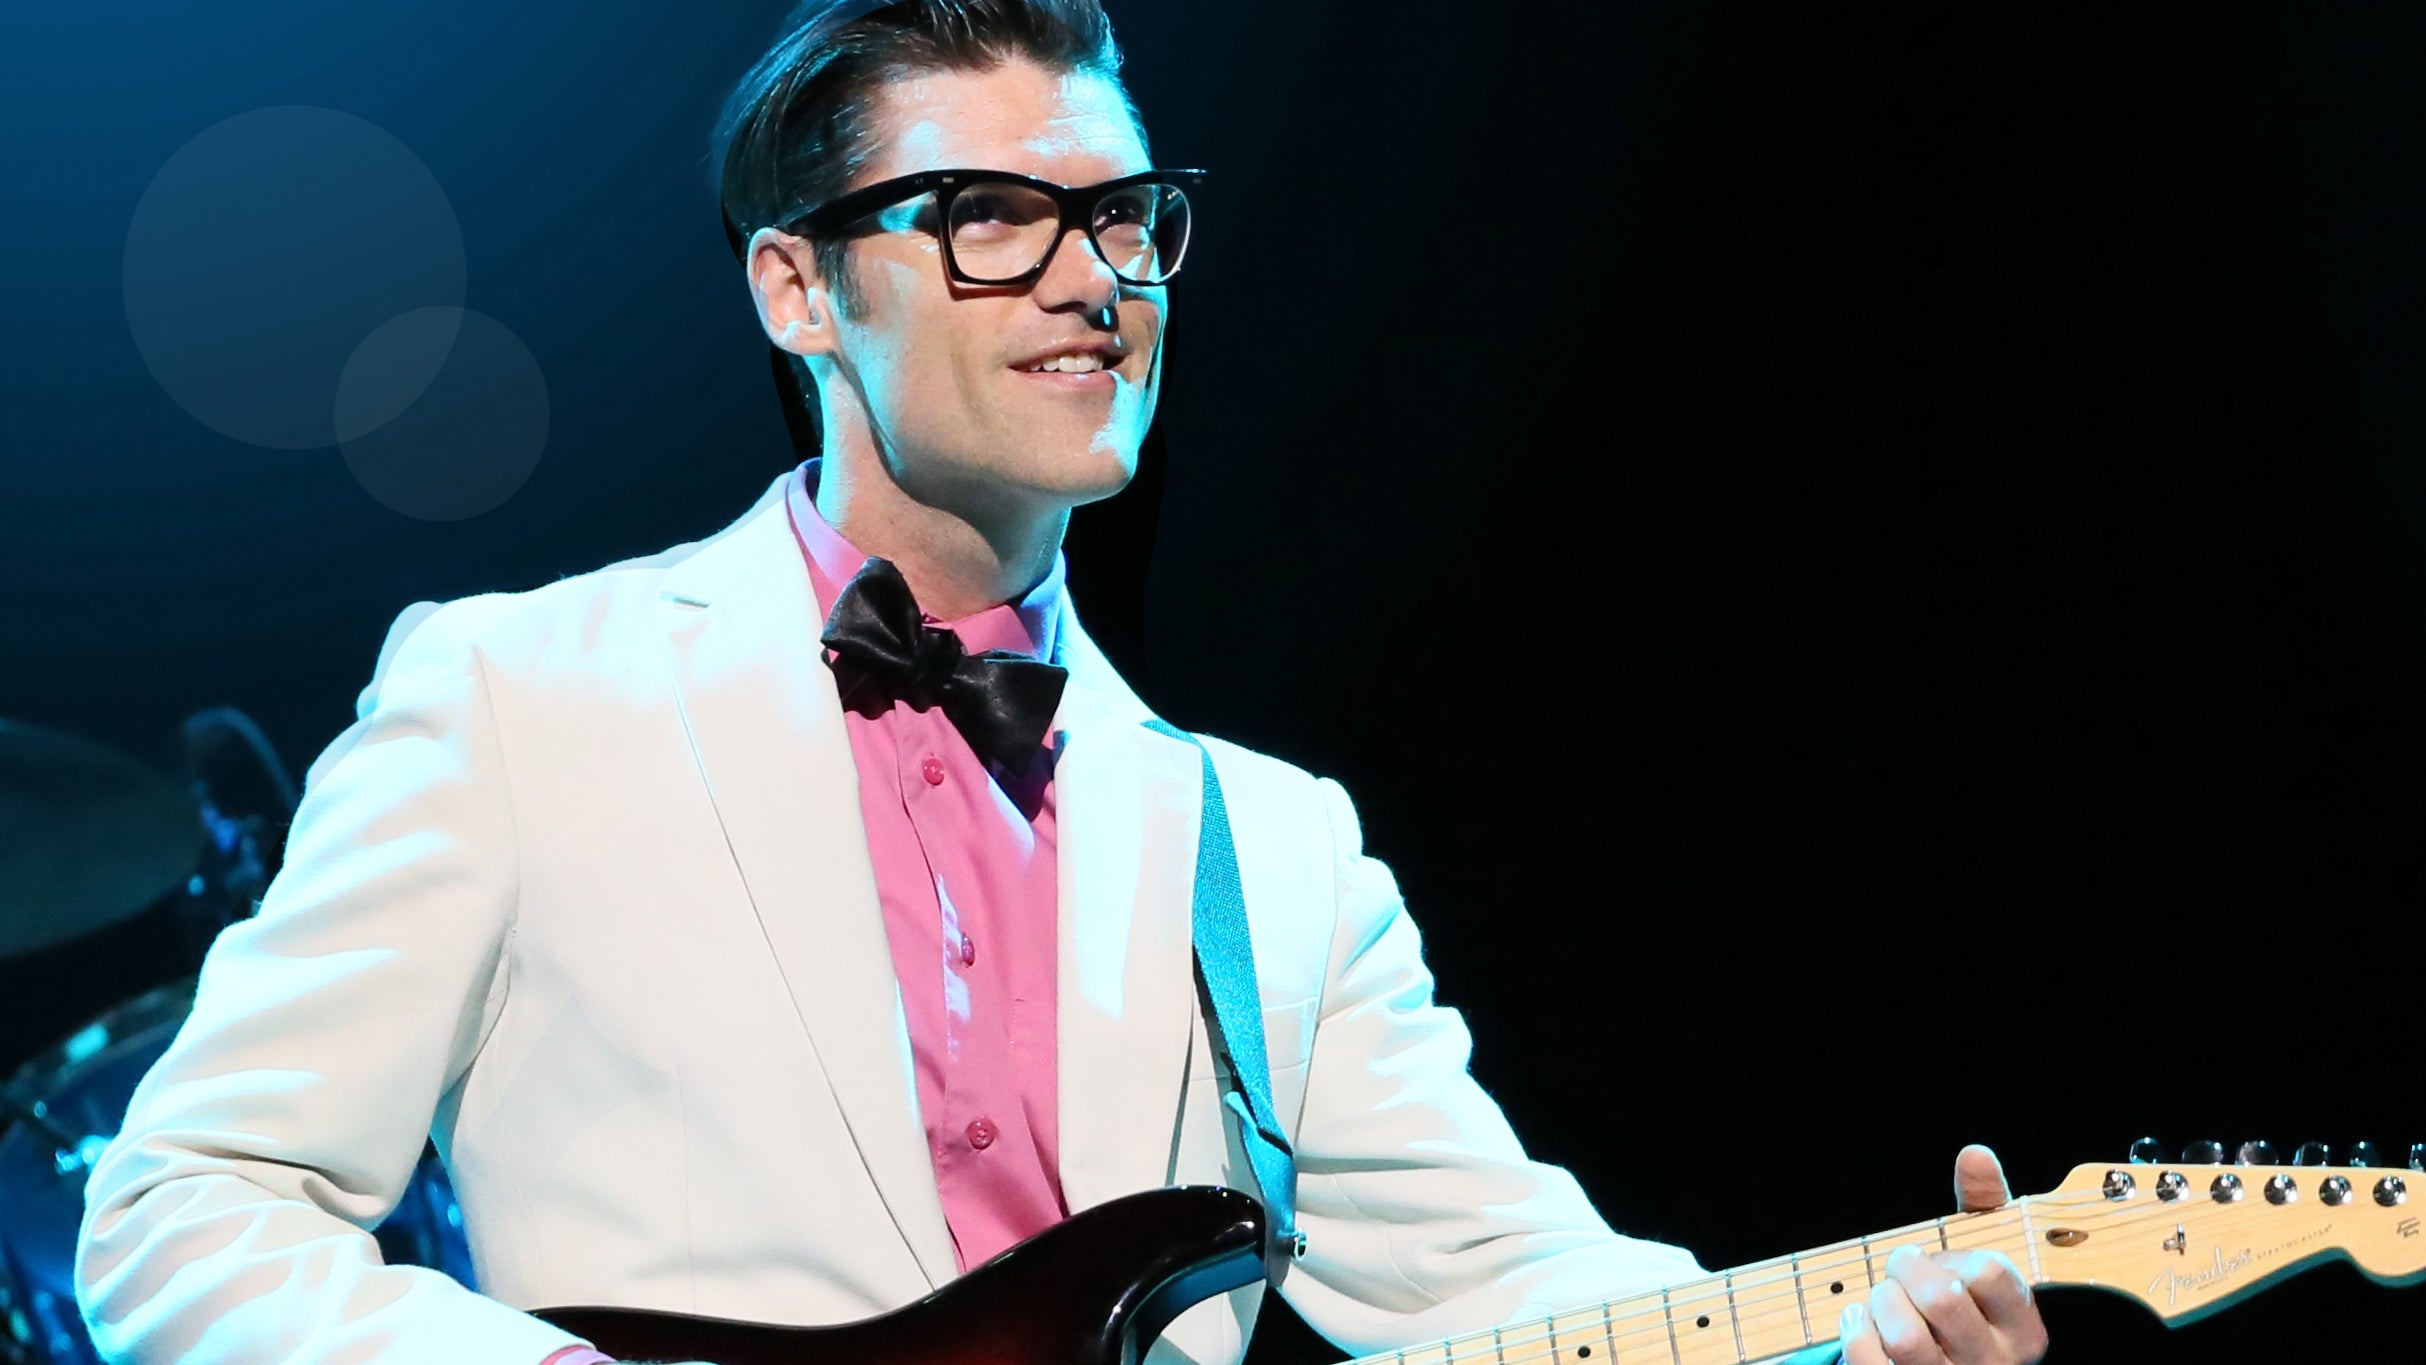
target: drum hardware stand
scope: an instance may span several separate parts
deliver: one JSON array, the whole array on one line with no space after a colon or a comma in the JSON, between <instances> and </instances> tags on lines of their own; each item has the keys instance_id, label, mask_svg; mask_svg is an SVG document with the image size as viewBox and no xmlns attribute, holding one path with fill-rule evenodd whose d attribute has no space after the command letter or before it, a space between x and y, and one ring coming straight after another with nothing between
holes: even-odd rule
<instances>
[{"instance_id":1,"label":"drum hardware stand","mask_svg":"<svg viewBox=\"0 0 2426 1365\"><path fill-rule=\"evenodd\" d=\"M110 1139L99 1135L88 1135L80 1139L57 1125L39 1102L29 1104L0 1088L0 1116L12 1116L46 1138L54 1149L57 1171L64 1176L82 1174L96 1162Z\"/></svg>"},{"instance_id":2,"label":"drum hardware stand","mask_svg":"<svg viewBox=\"0 0 2426 1365\"><path fill-rule=\"evenodd\" d=\"M196 798L208 842L178 899L178 917L190 958L198 965L220 930L254 913L272 875L263 852L273 828L271 821L260 815L231 816L220 809L196 783Z\"/></svg>"},{"instance_id":3,"label":"drum hardware stand","mask_svg":"<svg viewBox=\"0 0 2426 1365\"><path fill-rule=\"evenodd\" d=\"M94 740L0 717L0 882L10 901L0 920L0 960L37 953L159 909L167 912L162 928L196 965L220 932L253 914L281 863L298 792L257 725L231 707L190 716L182 728L183 763L174 777ZM99 1365L80 1315L72 1269L88 1179L120 1128L131 1096L191 1013L193 977L191 971L112 1006L0 1080L0 1365ZM426 1154L394 1216L374 1232L388 1261L421 1264L475 1283L460 1213L439 1164Z\"/></svg>"}]
</instances>

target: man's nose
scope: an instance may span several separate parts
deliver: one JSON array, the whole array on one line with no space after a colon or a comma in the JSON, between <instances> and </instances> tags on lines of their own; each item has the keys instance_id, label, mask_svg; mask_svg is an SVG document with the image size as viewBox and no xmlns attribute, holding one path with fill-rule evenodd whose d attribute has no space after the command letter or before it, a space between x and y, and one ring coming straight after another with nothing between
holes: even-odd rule
<instances>
[{"instance_id":1,"label":"man's nose","mask_svg":"<svg viewBox=\"0 0 2426 1365\"><path fill-rule=\"evenodd\" d=\"M1121 282L1095 250L1084 229L1072 228L1066 231L1034 288L1037 304L1050 312L1075 307L1088 312L1100 312L1108 308L1118 297Z\"/></svg>"}]
</instances>

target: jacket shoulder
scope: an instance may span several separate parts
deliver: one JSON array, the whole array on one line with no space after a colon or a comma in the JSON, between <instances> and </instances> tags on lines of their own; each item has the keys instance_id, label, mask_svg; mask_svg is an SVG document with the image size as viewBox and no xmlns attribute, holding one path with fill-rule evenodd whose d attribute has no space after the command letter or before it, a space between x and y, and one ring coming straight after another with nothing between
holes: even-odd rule
<instances>
[{"instance_id":1,"label":"jacket shoulder","mask_svg":"<svg viewBox=\"0 0 2426 1365\"><path fill-rule=\"evenodd\" d=\"M1345 789L1336 781L1287 761L1211 735L1198 735L1214 758L1234 824L1259 824L1290 832L1299 839L1316 834L1336 856L1351 857L1362 852L1362 827Z\"/></svg>"},{"instance_id":2,"label":"jacket shoulder","mask_svg":"<svg viewBox=\"0 0 2426 1365\"><path fill-rule=\"evenodd\" d=\"M457 655L475 651L495 667L515 669L576 661L610 642L630 613L655 599L664 568L636 561L590 571L535 588L480 593L441 601L425 600L407 605L391 623L357 711L367 710L382 680L406 657L434 651Z\"/></svg>"},{"instance_id":3,"label":"jacket shoulder","mask_svg":"<svg viewBox=\"0 0 2426 1365\"><path fill-rule=\"evenodd\" d=\"M476 651L492 670L514 673L580 673L617 668L626 661L620 654L636 642L632 632L654 619L650 610L672 578L705 553L726 554L716 547L769 515L781 515L784 477L777 478L745 513L710 535L564 577L539 587L478 593L444 601L420 601L407 606L392 623L358 710L367 709L381 679L401 653L430 647Z\"/></svg>"},{"instance_id":4,"label":"jacket shoulder","mask_svg":"<svg viewBox=\"0 0 2426 1365\"><path fill-rule=\"evenodd\" d=\"M1226 788L1235 782L1266 790L1285 790L1312 798L1316 784L1322 780L1312 773L1288 761L1213 735L1200 733L1195 735L1213 755L1217 770Z\"/></svg>"}]
</instances>

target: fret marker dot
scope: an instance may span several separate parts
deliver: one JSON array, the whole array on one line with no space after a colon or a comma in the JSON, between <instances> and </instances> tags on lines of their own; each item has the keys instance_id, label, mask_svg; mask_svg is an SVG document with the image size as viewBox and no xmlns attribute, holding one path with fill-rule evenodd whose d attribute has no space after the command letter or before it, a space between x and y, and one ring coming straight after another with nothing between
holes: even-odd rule
<instances>
[{"instance_id":1,"label":"fret marker dot","mask_svg":"<svg viewBox=\"0 0 2426 1365\"><path fill-rule=\"evenodd\" d=\"M1841 1282L1832 1282L1829 1287L1832 1294L1842 1294L1844 1287Z\"/></svg>"},{"instance_id":2,"label":"fret marker dot","mask_svg":"<svg viewBox=\"0 0 2426 1365\"><path fill-rule=\"evenodd\" d=\"M1708 1328L1710 1319L1705 1315L1697 1318L1696 1325L1699 1328Z\"/></svg>"},{"instance_id":3,"label":"fret marker dot","mask_svg":"<svg viewBox=\"0 0 2426 1365\"><path fill-rule=\"evenodd\" d=\"M1589 1346L1580 1346L1577 1351L1578 1358L1588 1358L1591 1354L1591 1350Z\"/></svg>"}]
</instances>

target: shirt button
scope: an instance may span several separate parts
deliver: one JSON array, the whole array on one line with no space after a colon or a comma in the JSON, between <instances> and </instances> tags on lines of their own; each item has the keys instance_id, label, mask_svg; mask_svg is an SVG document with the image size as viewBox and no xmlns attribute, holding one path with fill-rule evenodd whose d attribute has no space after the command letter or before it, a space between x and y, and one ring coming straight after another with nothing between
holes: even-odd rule
<instances>
[{"instance_id":1,"label":"shirt button","mask_svg":"<svg viewBox=\"0 0 2426 1365\"><path fill-rule=\"evenodd\" d=\"M920 771L923 778L930 786L940 786L945 780L946 774L944 766L940 759L930 753L921 760Z\"/></svg>"},{"instance_id":2,"label":"shirt button","mask_svg":"<svg viewBox=\"0 0 2426 1365\"><path fill-rule=\"evenodd\" d=\"M964 933L960 939L959 952L959 961L964 967L973 966L976 956L976 951L973 939Z\"/></svg>"},{"instance_id":3,"label":"shirt button","mask_svg":"<svg viewBox=\"0 0 2426 1365\"><path fill-rule=\"evenodd\" d=\"M995 1128L987 1119L979 1118L968 1124L965 1132L970 1145L976 1150L984 1150L992 1145L997 1135Z\"/></svg>"}]
</instances>

